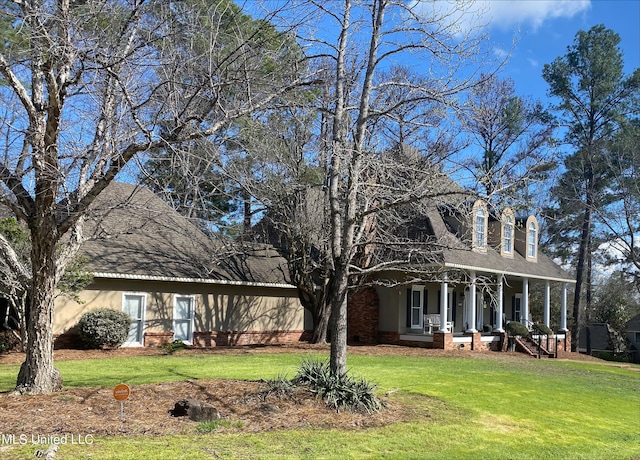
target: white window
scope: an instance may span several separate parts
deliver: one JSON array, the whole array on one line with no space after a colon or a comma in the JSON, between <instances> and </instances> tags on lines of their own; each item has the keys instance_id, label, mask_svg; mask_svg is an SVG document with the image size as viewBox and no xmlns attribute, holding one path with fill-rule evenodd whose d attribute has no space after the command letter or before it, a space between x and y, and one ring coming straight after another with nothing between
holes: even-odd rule
<instances>
[{"instance_id":1,"label":"white window","mask_svg":"<svg viewBox=\"0 0 640 460\"><path fill-rule=\"evenodd\" d=\"M174 317L173 322L174 340L179 340L187 344L191 345L193 341L194 308L195 304L195 300L194 296L182 295L174 295Z\"/></svg>"},{"instance_id":2,"label":"white window","mask_svg":"<svg viewBox=\"0 0 640 460\"><path fill-rule=\"evenodd\" d=\"M411 329L419 329L423 328L423 316L424 294L424 286L412 286L411 292L410 307L411 320L410 325Z\"/></svg>"},{"instance_id":3,"label":"white window","mask_svg":"<svg viewBox=\"0 0 640 460\"><path fill-rule=\"evenodd\" d=\"M503 252L506 254L513 254L513 234L514 228L513 217L510 215L506 215L503 225Z\"/></svg>"},{"instance_id":4,"label":"white window","mask_svg":"<svg viewBox=\"0 0 640 460\"><path fill-rule=\"evenodd\" d=\"M536 259L537 233L537 227L535 222L531 221L528 225L527 248L527 257Z\"/></svg>"},{"instance_id":5,"label":"white window","mask_svg":"<svg viewBox=\"0 0 640 460\"><path fill-rule=\"evenodd\" d=\"M481 207L476 210L475 219L475 239L476 247L481 249L485 248L486 242L486 214L484 209Z\"/></svg>"},{"instance_id":6,"label":"white window","mask_svg":"<svg viewBox=\"0 0 640 460\"><path fill-rule=\"evenodd\" d=\"M131 325L128 337L122 346L143 346L144 336L143 338L144 320L146 301L146 294L123 293L122 311L128 314L131 318Z\"/></svg>"}]
</instances>

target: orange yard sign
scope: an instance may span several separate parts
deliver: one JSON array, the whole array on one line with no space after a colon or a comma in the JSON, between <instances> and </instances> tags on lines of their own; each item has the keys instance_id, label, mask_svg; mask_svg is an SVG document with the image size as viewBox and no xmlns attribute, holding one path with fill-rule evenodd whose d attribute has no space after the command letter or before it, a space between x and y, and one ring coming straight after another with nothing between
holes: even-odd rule
<instances>
[{"instance_id":1,"label":"orange yard sign","mask_svg":"<svg viewBox=\"0 0 640 460\"><path fill-rule=\"evenodd\" d=\"M118 401L124 401L129 398L130 392L130 388L125 384L119 384L114 388L113 393L114 398Z\"/></svg>"}]
</instances>

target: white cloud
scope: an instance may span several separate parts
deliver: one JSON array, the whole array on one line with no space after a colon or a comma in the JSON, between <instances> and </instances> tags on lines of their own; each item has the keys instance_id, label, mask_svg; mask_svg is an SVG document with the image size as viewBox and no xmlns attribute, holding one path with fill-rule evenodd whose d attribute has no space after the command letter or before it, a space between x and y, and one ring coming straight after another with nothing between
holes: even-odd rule
<instances>
[{"instance_id":1,"label":"white cloud","mask_svg":"<svg viewBox=\"0 0 640 460\"><path fill-rule=\"evenodd\" d=\"M414 0L413 5L426 14L435 11L441 13L450 11L451 15L444 15L462 31L468 31L483 25L505 29L511 29L524 26L532 27L534 31L542 25L545 21L560 18L570 18L591 8L591 0L477 0L473 1L445 0ZM460 11L461 7L467 11L463 15Z\"/></svg>"},{"instance_id":2,"label":"white cloud","mask_svg":"<svg viewBox=\"0 0 640 460\"><path fill-rule=\"evenodd\" d=\"M536 68L539 67L539 61L533 58L527 58L528 61L531 66L532 67Z\"/></svg>"},{"instance_id":3,"label":"white cloud","mask_svg":"<svg viewBox=\"0 0 640 460\"><path fill-rule=\"evenodd\" d=\"M546 20L561 18L570 18L589 9L591 5L590 0L531 0L509 1L500 0L486 1L481 2L486 4L487 8L486 16L491 19L491 25L504 28L515 26L528 24L532 26L534 30L541 26Z\"/></svg>"},{"instance_id":4,"label":"white cloud","mask_svg":"<svg viewBox=\"0 0 640 460\"><path fill-rule=\"evenodd\" d=\"M506 50L502 48L497 47L495 48L494 49L494 55L500 58L505 58L509 56L509 52Z\"/></svg>"}]
</instances>

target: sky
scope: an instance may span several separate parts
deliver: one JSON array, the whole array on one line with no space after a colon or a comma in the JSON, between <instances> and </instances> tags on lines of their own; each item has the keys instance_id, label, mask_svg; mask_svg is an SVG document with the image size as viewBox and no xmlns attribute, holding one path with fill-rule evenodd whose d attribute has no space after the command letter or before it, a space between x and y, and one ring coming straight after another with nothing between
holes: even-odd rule
<instances>
[{"instance_id":1,"label":"sky","mask_svg":"<svg viewBox=\"0 0 640 460\"><path fill-rule=\"evenodd\" d=\"M548 86L542 77L543 66L566 54L567 46L572 45L576 34L579 30L589 30L592 26L601 24L617 33L621 39L620 46L624 54L625 74L629 75L634 69L640 67L640 0L480 0L473 5L484 12L483 22L488 24L487 28L494 50L497 55L511 51L511 56L500 76L512 78L515 83L516 91L523 96L532 96L545 102L551 101L546 95ZM514 36L518 37L515 49L511 50Z\"/></svg>"}]
</instances>

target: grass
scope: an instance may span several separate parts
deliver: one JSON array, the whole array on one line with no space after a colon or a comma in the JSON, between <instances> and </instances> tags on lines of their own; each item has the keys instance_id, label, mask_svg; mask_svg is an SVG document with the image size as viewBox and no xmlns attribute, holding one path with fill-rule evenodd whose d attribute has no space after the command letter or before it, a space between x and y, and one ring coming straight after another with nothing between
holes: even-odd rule
<instances>
[{"instance_id":1,"label":"grass","mask_svg":"<svg viewBox=\"0 0 640 460\"><path fill-rule=\"evenodd\" d=\"M228 420L212 420L214 421L203 422L199 423L196 427L196 431L203 434L212 432L221 427L231 427L240 428L244 425L241 421L237 421L233 422Z\"/></svg>"},{"instance_id":2,"label":"grass","mask_svg":"<svg viewBox=\"0 0 640 460\"><path fill-rule=\"evenodd\" d=\"M62 445L55 459L147 459L170 458L192 459L227 458L394 458L573 459L640 459L640 373L627 369L595 364L527 359L512 361L455 358L349 355L350 372L376 383L381 393L398 389L392 397L407 404L407 411L416 415L413 422L397 423L383 428L342 431L312 429L258 433L222 434L215 431L215 427L203 427L203 434L191 436L98 438L90 445ZM233 379L276 378L280 375L294 375L304 356L277 354L199 356L177 355L61 362L57 364L66 386L111 386L121 382L136 384L192 379L228 378ZM2 365L0 369L0 390L12 390L18 366ZM32 459L34 449L30 446L14 451Z\"/></svg>"}]
</instances>

